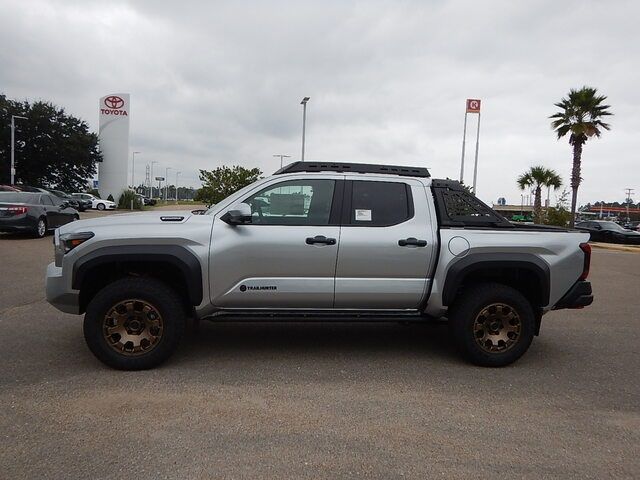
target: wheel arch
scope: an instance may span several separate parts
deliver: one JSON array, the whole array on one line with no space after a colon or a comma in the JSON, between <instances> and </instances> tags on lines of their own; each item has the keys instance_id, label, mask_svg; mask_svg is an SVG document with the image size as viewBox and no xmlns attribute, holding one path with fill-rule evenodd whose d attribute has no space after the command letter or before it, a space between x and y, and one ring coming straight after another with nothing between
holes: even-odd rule
<instances>
[{"instance_id":1,"label":"wheel arch","mask_svg":"<svg viewBox=\"0 0 640 480\"><path fill-rule=\"evenodd\" d=\"M550 269L548 264L536 255L524 253L480 253L469 255L453 263L448 269L444 285L442 298L444 306L451 306L458 294L465 285L487 281L502 283L517 289L536 307L543 307L549 304L550 290Z\"/></svg>"},{"instance_id":2,"label":"wheel arch","mask_svg":"<svg viewBox=\"0 0 640 480\"><path fill-rule=\"evenodd\" d=\"M196 306L201 304L203 299L202 270L199 260L193 253L186 248L178 245L124 245L98 248L77 260L73 265L72 276L72 287L80 292L80 313L84 312L88 304L99 290L115 280L129 276L140 277L149 276L163 281L176 290L180 295L187 309L191 310Z\"/></svg>"}]
</instances>

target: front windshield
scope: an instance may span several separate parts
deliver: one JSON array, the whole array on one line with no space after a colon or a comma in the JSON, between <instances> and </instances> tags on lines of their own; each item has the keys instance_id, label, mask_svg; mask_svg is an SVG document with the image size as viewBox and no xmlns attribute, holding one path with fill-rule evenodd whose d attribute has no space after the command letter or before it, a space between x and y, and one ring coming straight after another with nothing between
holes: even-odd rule
<instances>
[{"instance_id":1,"label":"front windshield","mask_svg":"<svg viewBox=\"0 0 640 480\"><path fill-rule=\"evenodd\" d=\"M227 203L228 200L232 198L237 201L238 198L243 196L250 191L255 187L256 182L251 184L244 187L221 201L220 203ZM212 215L218 211L218 204L212 204L206 211L203 215Z\"/></svg>"}]
</instances>

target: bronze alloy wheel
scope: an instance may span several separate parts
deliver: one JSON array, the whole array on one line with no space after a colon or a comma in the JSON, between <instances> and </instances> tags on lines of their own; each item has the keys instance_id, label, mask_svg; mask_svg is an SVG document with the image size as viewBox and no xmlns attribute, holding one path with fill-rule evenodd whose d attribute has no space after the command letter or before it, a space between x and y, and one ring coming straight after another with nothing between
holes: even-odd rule
<instances>
[{"instance_id":1,"label":"bronze alloy wheel","mask_svg":"<svg viewBox=\"0 0 640 480\"><path fill-rule=\"evenodd\" d=\"M163 320L157 309L146 301L138 299L128 299L120 302L109 309L103 320L103 335L108 345L119 354L130 356L139 356L152 350L161 340L163 333Z\"/></svg>"},{"instance_id":2,"label":"bronze alloy wheel","mask_svg":"<svg viewBox=\"0 0 640 480\"><path fill-rule=\"evenodd\" d=\"M502 353L511 349L519 341L522 325L519 314L513 308L506 304L500 303L493 303L482 309L475 319L473 328L475 341L485 351L491 353Z\"/></svg>"}]
</instances>

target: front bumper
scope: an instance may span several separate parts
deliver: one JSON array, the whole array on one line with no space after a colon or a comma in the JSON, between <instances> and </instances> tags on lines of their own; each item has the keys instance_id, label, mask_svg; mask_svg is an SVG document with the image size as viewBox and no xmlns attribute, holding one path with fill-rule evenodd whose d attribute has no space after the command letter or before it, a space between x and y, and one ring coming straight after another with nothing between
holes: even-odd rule
<instances>
[{"instance_id":1,"label":"front bumper","mask_svg":"<svg viewBox=\"0 0 640 480\"><path fill-rule=\"evenodd\" d=\"M592 304L593 300L592 289L590 282L586 281L577 281L572 287L560 300L554 307L554 310L568 308L573 309L582 308Z\"/></svg>"},{"instance_id":2,"label":"front bumper","mask_svg":"<svg viewBox=\"0 0 640 480\"><path fill-rule=\"evenodd\" d=\"M50 263L47 268L46 277L46 300L57 309L65 313L80 314L79 301L79 291L74 290L67 288L66 280L63 275L61 267L57 267L54 263Z\"/></svg>"}]
</instances>

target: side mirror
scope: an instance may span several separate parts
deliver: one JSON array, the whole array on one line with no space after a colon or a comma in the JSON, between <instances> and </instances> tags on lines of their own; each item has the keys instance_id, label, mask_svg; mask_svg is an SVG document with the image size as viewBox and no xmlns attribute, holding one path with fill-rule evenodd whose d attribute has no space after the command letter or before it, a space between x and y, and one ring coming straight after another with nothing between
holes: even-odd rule
<instances>
[{"instance_id":1,"label":"side mirror","mask_svg":"<svg viewBox=\"0 0 640 480\"><path fill-rule=\"evenodd\" d=\"M229 210L221 217L221 220L231 225L237 225L251 223L252 218L252 214L250 205L243 203L239 203L231 206Z\"/></svg>"},{"instance_id":2,"label":"side mirror","mask_svg":"<svg viewBox=\"0 0 640 480\"><path fill-rule=\"evenodd\" d=\"M69 207L69 203L70 202L64 201L58 206L62 209L65 209Z\"/></svg>"},{"instance_id":3,"label":"side mirror","mask_svg":"<svg viewBox=\"0 0 640 480\"><path fill-rule=\"evenodd\" d=\"M602 229L601 225L596 225L593 227L597 230L601 230Z\"/></svg>"}]
</instances>

